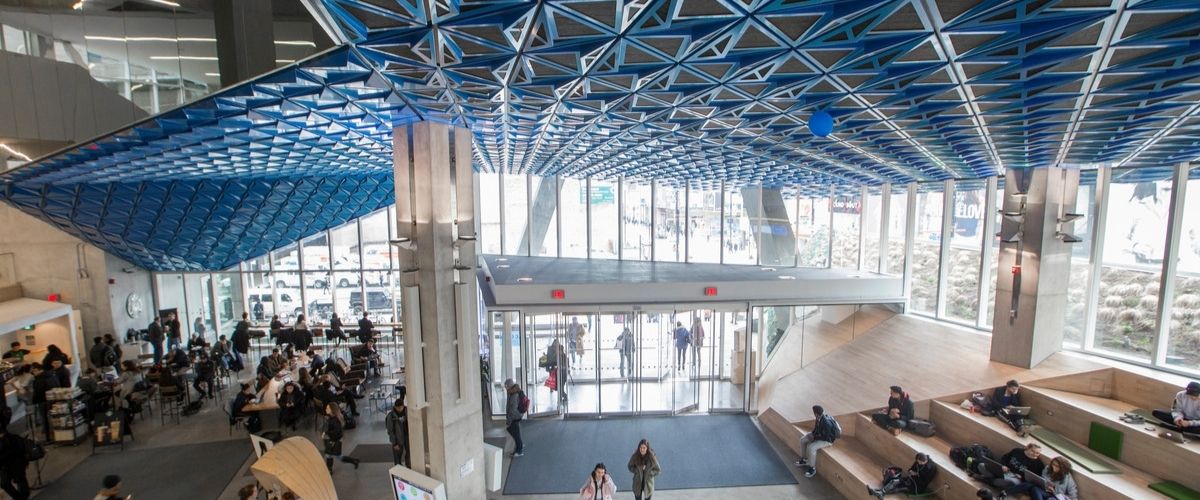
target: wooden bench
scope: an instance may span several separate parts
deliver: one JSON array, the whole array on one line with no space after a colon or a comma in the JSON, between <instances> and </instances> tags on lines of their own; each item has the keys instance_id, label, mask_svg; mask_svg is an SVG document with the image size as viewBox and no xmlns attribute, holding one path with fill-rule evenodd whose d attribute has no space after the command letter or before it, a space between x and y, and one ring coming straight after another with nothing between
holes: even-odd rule
<instances>
[{"instance_id":1,"label":"wooden bench","mask_svg":"<svg viewBox=\"0 0 1200 500\"><path fill-rule=\"evenodd\" d=\"M875 498L867 494L867 487L879 487L882 471L887 465L870 452L867 447L853 437L844 436L834 444L818 451L817 473L848 499L862 499Z\"/></svg>"},{"instance_id":2,"label":"wooden bench","mask_svg":"<svg viewBox=\"0 0 1200 500\"><path fill-rule=\"evenodd\" d=\"M935 479L930 488L935 491L939 497L949 499L973 498L980 486L963 471L954 466L949 457L950 444L938 436L925 438L906 432L896 436L889 431L874 424L867 415L859 415L859 420L856 425L858 439L891 465L907 469L913 462L917 453L925 453L939 470Z\"/></svg>"},{"instance_id":3,"label":"wooden bench","mask_svg":"<svg viewBox=\"0 0 1200 500\"><path fill-rule=\"evenodd\" d=\"M931 408L931 420L937 424L939 433L943 439L955 446L977 443L983 444L1000 456L1013 448L1022 447L1031 442L1037 442L1032 438L1021 438L1012 429L995 417L986 417L966 410L955 404L941 401L933 401ZM1118 464L1123 474L1111 475L1093 474L1079 467L1074 468L1072 474L1079 488L1081 498L1115 498L1162 499L1160 495L1149 489L1147 485L1159 481L1155 477L1123 464ZM1052 449L1043 445L1043 456L1048 460L1060 455Z\"/></svg>"}]
</instances>

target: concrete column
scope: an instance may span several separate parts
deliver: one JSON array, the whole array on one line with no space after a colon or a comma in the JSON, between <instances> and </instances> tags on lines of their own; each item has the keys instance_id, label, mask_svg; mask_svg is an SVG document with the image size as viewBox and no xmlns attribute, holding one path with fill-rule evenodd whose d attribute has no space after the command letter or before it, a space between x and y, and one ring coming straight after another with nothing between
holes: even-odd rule
<instances>
[{"instance_id":1,"label":"concrete column","mask_svg":"<svg viewBox=\"0 0 1200 500\"><path fill-rule=\"evenodd\" d=\"M213 5L215 30L217 42L218 62L222 87L226 87L268 72L275 68L275 54L271 0L216 0Z\"/></svg>"},{"instance_id":2,"label":"concrete column","mask_svg":"<svg viewBox=\"0 0 1200 500\"><path fill-rule=\"evenodd\" d=\"M556 204L558 193L556 178L548 177L541 179L539 186L530 203L528 230L523 232L524 236L520 244L517 254L522 255L539 255L550 227L550 223L556 212Z\"/></svg>"},{"instance_id":3,"label":"concrete column","mask_svg":"<svg viewBox=\"0 0 1200 500\"><path fill-rule=\"evenodd\" d=\"M476 300L474 209L473 205L472 134L466 129L433 122L421 122L395 129L393 138L397 225L397 239L393 242L399 249L405 347L406 379L408 390L412 458L414 469L445 483L448 498L485 498L485 488L479 360L478 304Z\"/></svg>"},{"instance_id":4,"label":"concrete column","mask_svg":"<svg viewBox=\"0 0 1200 500\"><path fill-rule=\"evenodd\" d=\"M760 188L756 187L745 187L741 191L747 215L750 219L764 221L760 230L759 248L760 264L766 266L793 265L796 257L796 241L793 227L790 220L781 189Z\"/></svg>"},{"instance_id":5,"label":"concrete column","mask_svg":"<svg viewBox=\"0 0 1200 500\"><path fill-rule=\"evenodd\" d=\"M1078 190L1079 170L1057 167L1032 169L1012 169L1007 172L1001 211L999 262L991 353L992 360L1030 369L1061 348L1067 303L1071 249L1059 233L1071 233L1071 222L1065 222L1068 209L1074 206Z\"/></svg>"}]
</instances>

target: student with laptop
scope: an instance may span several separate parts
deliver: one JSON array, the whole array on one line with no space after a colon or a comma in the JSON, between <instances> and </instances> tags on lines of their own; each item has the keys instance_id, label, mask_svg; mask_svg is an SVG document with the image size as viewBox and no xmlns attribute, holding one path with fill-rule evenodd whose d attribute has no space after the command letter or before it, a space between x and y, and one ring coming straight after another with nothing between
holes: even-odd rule
<instances>
[{"instance_id":1,"label":"student with laptop","mask_svg":"<svg viewBox=\"0 0 1200 500\"><path fill-rule=\"evenodd\" d=\"M1016 496L1020 494L1026 494L1033 500L1053 499L1058 500L1078 500L1078 488L1071 475L1071 465L1068 460L1060 456L1050 460L1048 476L1041 476L1028 469L1023 472L1025 481L1005 491L1006 495Z\"/></svg>"},{"instance_id":2,"label":"student with laptop","mask_svg":"<svg viewBox=\"0 0 1200 500\"><path fill-rule=\"evenodd\" d=\"M1153 410L1153 416L1164 423L1163 427L1186 433L1200 434L1200 382L1193 381L1188 384L1184 390L1177 393L1170 411L1164 410Z\"/></svg>"},{"instance_id":3,"label":"student with laptop","mask_svg":"<svg viewBox=\"0 0 1200 500\"><path fill-rule=\"evenodd\" d=\"M999 461L984 459L979 462L974 473L974 477L1002 490L1008 490L1017 486L1024 482L1024 471L1030 471L1039 476L1043 474L1045 469L1045 463L1040 460L1041 446L1035 443L1031 443L1023 447L1015 448L1001 457Z\"/></svg>"},{"instance_id":4,"label":"student with laptop","mask_svg":"<svg viewBox=\"0 0 1200 500\"><path fill-rule=\"evenodd\" d=\"M994 389L990 402L992 410L998 418L1019 433L1023 432L1022 428L1025 424L1025 418L1029 413L1029 407L1022 407L1019 382L1014 379L1008 381L1005 386Z\"/></svg>"},{"instance_id":5,"label":"student with laptop","mask_svg":"<svg viewBox=\"0 0 1200 500\"><path fill-rule=\"evenodd\" d=\"M937 473L937 468L925 453L917 453L913 463L907 471L900 473L898 467L889 467L884 479L882 487L877 489L867 486L868 494L880 499L887 495L897 493L905 493L911 495L924 495L930 492L930 485Z\"/></svg>"}]
</instances>

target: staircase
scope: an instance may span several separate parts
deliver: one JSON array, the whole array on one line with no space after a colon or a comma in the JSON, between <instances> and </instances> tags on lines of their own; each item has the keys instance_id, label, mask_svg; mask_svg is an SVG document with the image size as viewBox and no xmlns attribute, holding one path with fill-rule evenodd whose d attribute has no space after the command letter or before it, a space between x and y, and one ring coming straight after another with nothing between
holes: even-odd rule
<instances>
[{"instance_id":1,"label":"staircase","mask_svg":"<svg viewBox=\"0 0 1200 500\"><path fill-rule=\"evenodd\" d=\"M1160 499L1166 497L1148 488L1150 484L1170 480L1200 491L1200 442L1178 444L1159 437L1149 424L1133 425L1119 421L1117 417L1136 408L1168 406L1179 386L1147 376L1112 368L1083 374L1029 382L1022 386L1024 404L1032 407L1031 416L1041 428L1055 432L1086 449L1091 423L1098 423L1123 433L1123 448L1119 460L1106 460L1120 471L1116 474L1093 473L1075 464L1072 474L1079 487L1081 499ZM975 443L983 444L999 455L1037 440L1030 437L1021 437L997 418L981 416L958 405L969 393L916 402L916 415L926 417L937 425L937 435L926 439L906 432L897 437L873 424L868 413L853 413L837 416L845 435L834 445L818 452L818 473L848 498L870 498L866 488L879 486L883 469L890 465L908 468L917 452L926 453L940 469L933 485L937 497L949 499L971 499L983 485L953 465L948 453L952 447ZM789 445L798 452L798 439L808 423L793 427ZM1059 452L1043 443L1043 462L1059 456ZM780 417L763 414L764 425L781 427Z\"/></svg>"}]
</instances>

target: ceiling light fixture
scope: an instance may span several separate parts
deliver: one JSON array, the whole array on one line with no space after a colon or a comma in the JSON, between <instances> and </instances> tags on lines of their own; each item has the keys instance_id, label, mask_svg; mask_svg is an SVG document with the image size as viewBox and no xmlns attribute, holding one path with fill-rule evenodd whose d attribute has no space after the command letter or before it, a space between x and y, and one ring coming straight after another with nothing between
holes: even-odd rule
<instances>
[{"instance_id":1,"label":"ceiling light fixture","mask_svg":"<svg viewBox=\"0 0 1200 500\"><path fill-rule=\"evenodd\" d=\"M180 60L203 61L218 61L218 58L213 56L152 56L148 59L155 60Z\"/></svg>"},{"instance_id":2,"label":"ceiling light fixture","mask_svg":"<svg viewBox=\"0 0 1200 500\"><path fill-rule=\"evenodd\" d=\"M149 1L160 4L178 8L180 4L170 1L166 0L149 0Z\"/></svg>"},{"instance_id":3,"label":"ceiling light fixture","mask_svg":"<svg viewBox=\"0 0 1200 500\"><path fill-rule=\"evenodd\" d=\"M309 41L297 40L293 41L285 40L277 40L273 42L277 45L300 46L316 47L316 43Z\"/></svg>"},{"instance_id":4,"label":"ceiling light fixture","mask_svg":"<svg viewBox=\"0 0 1200 500\"><path fill-rule=\"evenodd\" d=\"M777 277L780 279L787 280L794 280L797 278L794 276L785 275L781 275Z\"/></svg>"},{"instance_id":5,"label":"ceiling light fixture","mask_svg":"<svg viewBox=\"0 0 1200 500\"><path fill-rule=\"evenodd\" d=\"M533 278L529 277L521 277L516 280L519 282L532 282L533 280Z\"/></svg>"},{"instance_id":6,"label":"ceiling light fixture","mask_svg":"<svg viewBox=\"0 0 1200 500\"><path fill-rule=\"evenodd\" d=\"M30 157L12 148L6 144L0 142L0 149L7 151L10 155L15 156L22 159L27 162L32 160Z\"/></svg>"},{"instance_id":7,"label":"ceiling light fixture","mask_svg":"<svg viewBox=\"0 0 1200 500\"><path fill-rule=\"evenodd\" d=\"M83 5L86 0L81 0L72 5L72 9L75 10L82 10L83 6Z\"/></svg>"}]
</instances>

